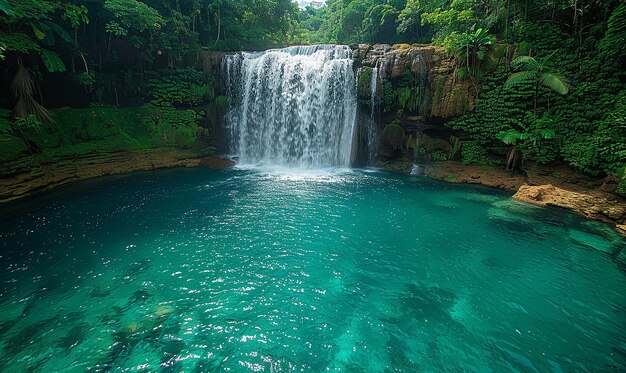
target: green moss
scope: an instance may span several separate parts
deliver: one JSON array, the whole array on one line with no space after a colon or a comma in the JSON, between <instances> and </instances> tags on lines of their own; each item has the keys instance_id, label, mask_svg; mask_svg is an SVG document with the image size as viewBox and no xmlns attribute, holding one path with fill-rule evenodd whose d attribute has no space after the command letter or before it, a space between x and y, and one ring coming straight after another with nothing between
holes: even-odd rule
<instances>
[{"instance_id":1,"label":"green moss","mask_svg":"<svg viewBox=\"0 0 626 373\"><path fill-rule=\"evenodd\" d=\"M0 135L0 161L8 161L13 160L18 158L28 150L28 149L24 142L20 139L16 137L9 135Z\"/></svg>"},{"instance_id":2,"label":"green moss","mask_svg":"<svg viewBox=\"0 0 626 373\"><path fill-rule=\"evenodd\" d=\"M164 70L148 73L148 86L152 100L152 104L156 106L197 106L204 102L215 99L215 94L213 78L207 75L203 72L192 69L177 69L175 70Z\"/></svg>"},{"instance_id":3,"label":"green moss","mask_svg":"<svg viewBox=\"0 0 626 373\"><path fill-rule=\"evenodd\" d=\"M364 99L369 99L371 96L371 83L373 71L372 67L363 67L359 75L357 86L358 97Z\"/></svg>"},{"instance_id":4,"label":"green moss","mask_svg":"<svg viewBox=\"0 0 626 373\"><path fill-rule=\"evenodd\" d=\"M445 88L448 78L444 76L438 76L433 85L434 90L432 95L431 104L433 114L441 115L442 111L443 105L445 97Z\"/></svg>"},{"instance_id":5,"label":"green moss","mask_svg":"<svg viewBox=\"0 0 626 373\"><path fill-rule=\"evenodd\" d=\"M383 136L385 141L387 145L391 146L395 150L401 148L404 144L404 131L402 127L394 121L386 126L383 130Z\"/></svg>"},{"instance_id":6,"label":"green moss","mask_svg":"<svg viewBox=\"0 0 626 373\"><path fill-rule=\"evenodd\" d=\"M153 149L163 147L168 147L188 149L200 145L198 140L201 129L199 125L203 114L192 109L180 110L173 107L161 107L147 105L140 107L123 108L103 107L96 107L80 109L61 109L53 111L55 123L44 126L40 131L31 130L24 133L25 138L31 139L35 145L41 149L41 154L34 156L40 160L49 160L95 153L104 153ZM7 135L1 135L5 142L0 153L1 160L12 160L24 154L26 146L20 139Z\"/></svg>"},{"instance_id":7,"label":"green moss","mask_svg":"<svg viewBox=\"0 0 626 373\"><path fill-rule=\"evenodd\" d=\"M220 109L226 109L228 106L228 99L226 96L220 95L215 98L214 103L215 106Z\"/></svg>"}]
</instances>

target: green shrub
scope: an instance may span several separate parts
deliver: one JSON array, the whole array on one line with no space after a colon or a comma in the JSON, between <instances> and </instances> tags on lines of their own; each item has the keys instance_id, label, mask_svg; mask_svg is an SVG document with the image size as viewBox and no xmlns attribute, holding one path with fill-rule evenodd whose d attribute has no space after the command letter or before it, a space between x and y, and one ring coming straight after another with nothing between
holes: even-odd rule
<instances>
[{"instance_id":1,"label":"green shrub","mask_svg":"<svg viewBox=\"0 0 626 373\"><path fill-rule=\"evenodd\" d=\"M358 97L362 99L371 99L371 82L373 71L372 67L363 67L360 71L358 80L357 89Z\"/></svg>"},{"instance_id":2,"label":"green shrub","mask_svg":"<svg viewBox=\"0 0 626 373\"><path fill-rule=\"evenodd\" d=\"M204 102L213 100L215 96L213 78L207 76L204 72L191 69L178 69L176 70L162 70L148 73L148 86L152 99L151 103L156 106L197 106Z\"/></svg>"},{"instance_id":3,"label":"green shrub","mask_svg":"<svg viewBox=\"0 0 626 373\"><path fill-rule=\"evenodd\" d=\"M462 142L461 151L462 163L466 165L474 164L475 165L488 165L492 164L492 163L488 156L487 150L479 142L475 141Z\"/></svg>"}]
</instances>

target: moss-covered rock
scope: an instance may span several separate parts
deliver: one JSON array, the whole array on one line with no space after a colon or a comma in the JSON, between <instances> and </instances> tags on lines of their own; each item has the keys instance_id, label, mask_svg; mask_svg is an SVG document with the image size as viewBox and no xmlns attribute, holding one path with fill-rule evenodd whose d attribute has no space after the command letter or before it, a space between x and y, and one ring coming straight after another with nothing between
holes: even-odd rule
<instances>
[{"instance_id":1,"label":"moss-covered rock","mask_svg":"<svg viewBox=\"0 0 626 373\"><path fill-rule=\"evenodd\" d=\"M472 110L475 105L475 91L469 80L458 79L456 74L458 65L456 60L446 55L442 48L429 45L420 45L398 44L393 46L383 45L376 45L370 48L359 46L358 54L364 69L376 67L380 69L380 74L384 80L383 88L385 111L391 111L401 108L409 108L409 111L419 111L420 115L449 119ZM359 96L365 95L365 82L359 79ZM407 84L407 76L412 77L412 82ZM363 58L362 53L367 53Z\"/></svg>"},{"instance_id":2,"label":"moss-covered rock","mask_svg":"<svg viewBox=\"0 0 626 373\"><path fill-rule=\"evenodd\" d=\"M371 99L371 83L373 72L373 67L363 67L359 72L357 87L357 94L360 99Z\"/></svg>"},{"instance_id":3,"label":"moss-covered rock","mask_svg":"<svg viewBox=\"0 0 626 373\"><path fill-rule=\"evenodd\" d=\"M402 148L404 144L405 136L404 130L397 122L392 122L386 126L383 130L383 136L385 144L389 146L394 150Z\"/></svg>"},{"instance_id":4,"label":"moss-covered rock","mask_svg":"<svg viewBox=\"0 0 626 373\"><path fill-rule=\"evenodd\" d=\"M14 160L27 153L28 148L24 142L20 139L14 136L7 134L2 134L0 137L0 160L9 161Z\"/></svg>"}]
</instances>

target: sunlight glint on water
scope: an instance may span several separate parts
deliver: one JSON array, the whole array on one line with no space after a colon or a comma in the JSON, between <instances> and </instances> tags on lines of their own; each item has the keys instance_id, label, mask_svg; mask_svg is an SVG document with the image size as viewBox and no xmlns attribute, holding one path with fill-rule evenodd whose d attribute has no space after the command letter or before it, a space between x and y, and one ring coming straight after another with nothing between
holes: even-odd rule
<instances>
[{"instance_id":1,"label":"sunlight glint on water","mask_svg":"<svg viewBox=\"0 0 626 373\"><path fill-rule=\"evenodd\" d=\"M30 368L42 371L83 371L89 368L156 371L453 371L602 371L625 368L626 286L623 258L618 258L625 242L612 230L565 213L519 204L498 192L379 173L355 171L301 172L237 170L220 171L198 170L163 171L89 183L3 210L0 226L0 372L20 372Z\"/></svg>"}]
</instances>

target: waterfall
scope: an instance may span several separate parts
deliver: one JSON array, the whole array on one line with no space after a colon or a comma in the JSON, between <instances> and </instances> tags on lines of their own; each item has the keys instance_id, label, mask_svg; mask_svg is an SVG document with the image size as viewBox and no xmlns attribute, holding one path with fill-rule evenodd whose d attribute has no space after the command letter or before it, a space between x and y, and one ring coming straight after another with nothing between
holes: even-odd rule
<instances>
[{"instance_id":1,"label":"waterfall","mask_svg":"<svg viewBox=\"0 0 626 373\"><path fill-rule=\"evenodd\" d=\"M368 165L374 165L378 155L379 137L379 122L376 111L378 99L379 71L381 71L378 62L372 71L370 86L371 111L369 120L367 126L367 155Z\"/></svg>"},{"instance_id":2,"label":"waterfall","mask_svg":"<svg viewBox=\"0 0 626 373\"><path fill-rule=\"evenodd\" d=\"M352 66L353 62L351 49L346 46L319 45L315 46L299 46L262 52L240 53L224 57L222 67L230 108L225 117L225 124L229 137L230 150L239 156L239 164L256 164L311 168L334 166L349 166L353 160L356 108L356 82Z\"/></svg>"},{"instance_id":3,"label":"waterfall","mask_svg":"<svg viewBox=\"0 0 626 373\"><path fill-rule=\"evenodd\" d=\"M378 67L374 67L372 70L371 83L370 81L371 95L371 116L374 120L375 116L375 112L377 95L378 79Z\"/></svg>"}]
</instances>

